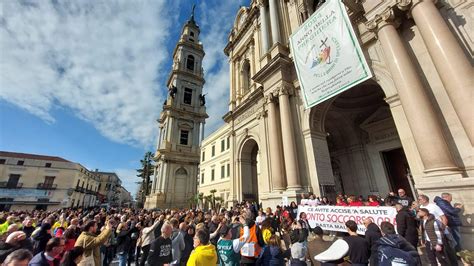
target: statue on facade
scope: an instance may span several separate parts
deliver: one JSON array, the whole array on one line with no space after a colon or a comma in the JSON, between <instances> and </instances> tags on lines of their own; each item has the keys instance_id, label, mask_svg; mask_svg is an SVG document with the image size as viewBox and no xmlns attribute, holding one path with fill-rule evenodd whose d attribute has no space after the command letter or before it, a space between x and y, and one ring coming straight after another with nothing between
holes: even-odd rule
<instances>
[{"instance_id":1,"label":"statue on facade","mask_svg":"<svg viewBox=\"0 0 474 266\"><path fill-rule=\"evenodd\" d=\"M206 102L205 98L205 94L200 94L199 96L200 102L200 106L204 106Z\"/></svg>"},{"instance_id":2,"label":"statue on facade","mask_svg":"<svg viewBox=\"0 0 474 266\"><path fill-rule=\"evenodd\" d=\"M170 88L169 89L169 95L173 98L175 98L175 96L177 92L177 88L174 86Z\"/></svg>"}]
</instances>

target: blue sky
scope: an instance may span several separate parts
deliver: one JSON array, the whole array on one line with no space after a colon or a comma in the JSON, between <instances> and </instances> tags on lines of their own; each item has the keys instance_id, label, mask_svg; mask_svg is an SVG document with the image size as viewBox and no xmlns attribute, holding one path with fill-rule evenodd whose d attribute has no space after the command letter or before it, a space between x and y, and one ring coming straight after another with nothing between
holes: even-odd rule
<instances>
[{"instance_id":1,"label":"blue sky","mask_svg":"<svg viewBox=\"0 0 474 266\"><path fill-rule=\"evenodd\" d=\"M21 0L21 1L0 1L0 150L59 156L82 164L91 170L114 171L120 176L125 187L134 195L136 191L136 169L146 150L154 150L157 131L156 119L159 114L166 93L165 80L170 70L172 60L171 55L184 23L189 17L192 3L196 2L196 17L201 29L201 38L206 54L203 64L205 71L208 113L210 117L206 123L206 135L222 125L221 116L227 112L227 103L229 87L229 68L223 50L237 11L241 5L248 5L251 0L210 0L204 1L178 0L174 1L158 0L116 0L52 1Z\"/></svg>"}]
</instances>

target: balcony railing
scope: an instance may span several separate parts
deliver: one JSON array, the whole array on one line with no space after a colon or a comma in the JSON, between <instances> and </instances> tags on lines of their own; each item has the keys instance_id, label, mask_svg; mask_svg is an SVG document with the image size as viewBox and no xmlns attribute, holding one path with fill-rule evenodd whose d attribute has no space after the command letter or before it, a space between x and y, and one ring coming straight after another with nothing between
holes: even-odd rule
<instances>
[{"instance_id":1,"label":"balcony railing","mask_svg":"<svg viewBox=\"0 0 474 266\"><path fill-rule=\"evenodd\" d=\"M92 190L88 190L86 189L85 193L87 194L91 194L92 195L96 194L96 192Z\"/></svg>"},{"instance_id":2,"label":"balcony railing","mask_svg":"<svg viewBox=\"0 0 474 266\"><path fill-rule=\"evenodd\" d=\"M82 193L86 192L84 191L86 190L82 187L76 187L75 191Z\"/></svg>"},{"instance_id":3,"label":"balcony railing","mask_svg":"<svg viewBox=\"0 0 474 266\"><path fill-rule=\"evenodd\" d=\"M14 189L18 189L23 187L23 183L12 184L8 182L0 182L0 188Z\"/></svg>"},{"instance_id":4,"label":"balcony railing","mask_svg":"<svg viewBox=\"0 0 474 266\"><path fill-rule=\"evenodd\" d=\"M57 188L57 184L42 183L38 183L37 188L38 189L53 190Z\"/></svg>"}]
</instances>

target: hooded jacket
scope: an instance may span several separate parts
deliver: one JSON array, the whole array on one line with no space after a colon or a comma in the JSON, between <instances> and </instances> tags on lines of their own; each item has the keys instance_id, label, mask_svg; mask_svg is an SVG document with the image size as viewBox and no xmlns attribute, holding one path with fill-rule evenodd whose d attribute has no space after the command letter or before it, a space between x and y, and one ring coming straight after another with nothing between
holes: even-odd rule
<instances>
[{"instance_id":1,"label":"hooded jacket","mask_svg":"<svg viewBox=\"0 0 474 266\"><path fill-rule=\"evenodd\" d=\"M217 263L217 255L216 251L215 246L210 243L207 245L201 245L195 248L193 252L192 252L186 265L189 266L203 266L216 265Z\"/></svg>"},{"instance_id":2,"label":"hooded jacket","mask_svg":"<svg viewBox=\"0 0 474 266\"><path fill-rule=\"evenodd\" d=\"M75 246L80 246L84 248L84 257L89 256L92 254L94 258L95 264L96 265L101 265L100 262L100 246L105 243L108 239L109 235L113 232L112 231L106 228L97 236L94 235L88 232L84 232L80 235L76 241Z\"/></svg>"},{"instance_id":3,"label":"hooded jacket","mask_svg":"<svg viewBox=\"0 0 474 266\"><path fill-rule=\"evenodd\" d=\"M392 265L392 261L395 262L395 261L407 265L412 266L421 265L419 255L416 248L412 245L404 238L397 234L390 234L392 235L387 235L379 239L378 244L378 253L377 251L379 265Z\"/></svg>"},{"instance_id":4,"label":"hooded jacket","mask_svg":"<svg viewBox=\"0 0 474 266\"><path fill-rule=\"evenodd\" d=\"M460 208L456 208L451 205L450 202L447 201L438 196L437 195L434 199L435 204L443 211L447 218L448 222L448 226L461 226L462 224L459 214L461 210Z\"/></svg>"}]
</instances>

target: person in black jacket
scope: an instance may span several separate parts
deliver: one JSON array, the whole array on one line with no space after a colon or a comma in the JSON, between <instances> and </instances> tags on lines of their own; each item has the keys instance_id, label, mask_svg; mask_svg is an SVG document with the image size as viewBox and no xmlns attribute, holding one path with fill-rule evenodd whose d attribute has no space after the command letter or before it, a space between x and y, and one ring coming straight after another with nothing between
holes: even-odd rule
<instances>
[{"instance_id":1,"label":"person in black jacket","mask_svg":"<svg viewBox=\"0 0 474 266\"><path fill-rule=\"evenodd\" d=\"M347 242L349 249L348 255L352 265L363 266L367 266L369 262L370 253L370 249L367 241L363 238L357 235L357 225L354 220L349 220L345 223L349 236L343 238L343 240Z\"/></svg>"},{"instance_id":2,"label":"person in black jacket","mask_svg":"<svg viewBox=\"0 0 474 266\"><path fill-rule=\"evenodd\" d=\"M380 229L370 218L367 218L363 220L364 225L366 228L365 236L365 240L367 241L370 251L370 265L374 265L372 266L378 265L377 262L377 257L378 241L382 236Z\"/></svg>"},{"instance_id":3,"label":"person in black jacket","mask_svg":"<svg viewBox=\"0 0 474 266\"><path fill-rule=\"evenodd\" d=\"M417 223L414 216L411 213L408 207L406 207L399 203L394 206L398 212L396 216L397 230L398 234L403 237L411 244L416 248L418 243L418 236Z\"/></svg>"},{"instance_id":4,"label":"person in black jacket","mask_svg":"<svg viewBox=\"0 0 474 266\"><path fill-rule=\"evenodd\" d=\"M382 266L387 265L392 265L392 262L396 262L400 265L416 266L421 264L420 258L416 248L412 245L404 238L397 234L396 233L394 227L391 223L387 222L382 222L381 225L382 237L378 240L377 264Z\"/></svg>"},{"instance_id":5,"label":"person in black jacket","mask_svg":"<svg viewBox=\"0 0 474 266\"><path fill-rule=\"evenodd\" d=\"M61 238L58 238L54 237L49 240L46 245L45 250L44 252L41 252L34 256L31 260L28 265L31 266L52 266L50 265L58 266L60 262L59 261L58 256L63 253L64 248L65 244L65 240Z\"/></svg>"},{"instance_id":6,"label":"person in black jacket","mask_svg":"<svg viewBox=\"0 0 474 266\"><path fill-rule=\"evenodd\" d=\"M460 245L460 231L459 227L463 225L459 216L462 209L462 204L455 204L454 208L451 204L452 200L452 195L449 193L442 193L440 198L437 195L434 199L435 204L443 211L446 216L447 220L447 224L452 233L457 245L454 250L459 251L462 249Z\"/></svg>"},{"instance_id":7,"label":"person in black jacket","mask_svg":"<svg viewBox=\"0 0 474 266\"><path fill-rule=\"evenodd\" d=\"M49 223L43 223L41 226L40 230L35 234L33 234L31 238L33 239L34 243L34 250L33 254L35 255L39 253L44 251L47 243L52 237L51 234L51 224Z\"/></svg>"},{"instance_id":8,"label":"person in black jacket","mask_svg":"<svg viewBox=\"0 0 474 266\"><path fill-rule=\"evenodd\" d=\"M194 231L194 227L190 225L189 226L184 222L183 221L180 225L180 229L183 233L184 234L185 248L183 252L182 251L181 261L181 265L186 265L187 262L194 247L193 244L194 244L194 240L193 239L195 234Z\"/></svg>"},{"instance_id":9,"label":"person in black jacket","mask_svg":"<svg viewBox=\"0 0 474 266\"><path fill-rule=\"evenodd\" d=\"M118 227L116 232L117 234L116 238L117 242L116 252L117 252L119 260L119 266L126 266L130 249L131 249L131 241L132 243L131 235L134 229L135 228L129 228L128 224L126 223L121 223Z\"/></svg>"}]
</instances>

